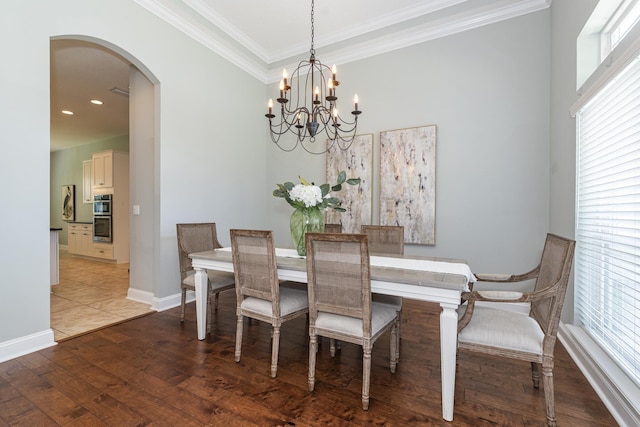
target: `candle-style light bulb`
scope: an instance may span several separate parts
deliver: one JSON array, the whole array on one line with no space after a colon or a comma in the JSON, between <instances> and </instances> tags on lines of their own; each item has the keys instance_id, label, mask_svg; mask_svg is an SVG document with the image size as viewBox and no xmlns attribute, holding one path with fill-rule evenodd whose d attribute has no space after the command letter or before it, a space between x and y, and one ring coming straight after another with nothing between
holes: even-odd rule
<instances>
[{"instance_id":1,"label":"candle-style light bulb","mask_svg":"<svg viewBox=\"0 0 640 427\"><path fill-rule=\"evenodd\" d=\"M287 84L288 74L286 69L287 68L283 69L282 78L283 76L283 90L286 90Z\"/></svg>"},{"instance_id":2,"label":"candle-style light bulb","mask_svg":"<svg viewBox=\"0 0 640 427\"><path fill-rule=\"evenodd\" d=\"M280 98L282 98L284 97L284 93L285 85L284 78L282 81L281 79L279 86L280 94Z\"/></svg>"},{"instance_id":3,"label":"candle-style light bulb","mask_svg":"<svg viewBox=\"0 0 640 427\"><path fill-rule=\"evenodd\" d=\"M320 91L318 86L316 86L315 91L315 100L318 101L319 99L319 97Z\"/></svg>"},{"instance_id":4,"label":"candle-style light bulb","mask_svg":"<svg viewBox=\"0 0 640 427\"><path fill-rule=\"evenodd\" d=\"M359 99L357 94L356 93L354 97L355 111L359 110L358 109L358 105Z\"/></svg>"},{"instance_id":5,"label":"candle-style light bulb","mask_svg":"<svg viewBox=\"0 0 640 427\"><path fill-rule=\"evenodd\" d=\"M338 115L338 111L337 108L334 107L333 112L334 121L336 118L337 120Z\"/></svg>"},{"instance_id":6,"label":"candle-style light bulb","mask_svg":"<svg viewBox=\"0 0 640 427\"><path fill-rule=\"evenodd\" d=\"M335 80L336 80L337 69L335 64L334 64L331 69L332 75L332 79Z\"/></svg>"},{"instance_id":7,"label":"candle-style light bulb","mask_svg":"<svg viewBox=\"0 0 640 427\"><path fill-rule=\"evenodd\" d=\"M273 103L272 99L269 99L268 104L268 113L271 114L272 114Z\"/></svg>"}]
</instances>

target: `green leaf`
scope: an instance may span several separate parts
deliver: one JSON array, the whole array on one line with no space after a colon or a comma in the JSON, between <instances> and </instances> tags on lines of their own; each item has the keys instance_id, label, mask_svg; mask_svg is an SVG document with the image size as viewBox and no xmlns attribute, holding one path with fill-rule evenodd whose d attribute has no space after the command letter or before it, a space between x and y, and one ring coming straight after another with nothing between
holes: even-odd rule
<instances>
[{"instance_id":1,"label":"green leaf","mask_svg":"<svg viewBox=\"0 0 640 427\"><path fill-rule=\"evenodd\" d=\"M329 184L325 183L326 184L322 184L320 187L322 194L323 199L329 192L330 191L330 187Z\"/></svg>"},{"instance_id":2,"label":"green leaf","mask_svg":"<svg viewBox=\"0 0 640 427\"><path fill-rule=\"evenodd\" d=\"M335 211L342 212L346 212L346 209L345 209L341 207L335 207L333 208Z\"/></svg>"},{"instance_id":3,"label":"green leaf","mask_svg":"<svg viewBox=\"0 0 640 427\"><path fill-rule=\"evenodd\" d=\"M330 198L325 199L329 204L334 205L340 205L340 200L338 198L332 197L328 197Z\"/></svg>"},{"instance_id":4,"label":"green leaf","mask_svg":"<svg viewBox=\"0 0 640 427\"><path fill-rule=\"evenodd\" d=\"M347 183L351 185L356 185L360 183L361 181L361 179L359 178L352 178L348 180L347 179Z\"/></svg>"},{"instance_id":5,"label":"green leaf","mask_svg":"<svg viewBox=\"0 0 640 427\"><path fill-rule=\"evenodd\" d=\"M342 187L342 185L341 184L337 184L330 188L333 192L337 192L341 191Z\"/></svg>"},{"instance_id":6,"label":"green leaf","mask_svg":"<svg viewBox=\"0 0 640 427\"><path fill-rule=\"evenodd\" d=\"M346 178L346 172L344 171L340 171L338 176L337 185L339 185L345 182Z\"/></svg>"}]
</instances>

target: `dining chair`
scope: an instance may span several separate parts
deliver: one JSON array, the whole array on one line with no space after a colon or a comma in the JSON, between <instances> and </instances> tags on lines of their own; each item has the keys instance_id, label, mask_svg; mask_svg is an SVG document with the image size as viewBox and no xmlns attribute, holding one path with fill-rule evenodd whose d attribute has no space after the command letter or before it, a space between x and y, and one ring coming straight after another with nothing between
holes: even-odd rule
<instances>
[{"instance_id":1,"label":"dining chair","mask_svg":"<svg viewBox=\"0 0 640 427\"><path fill-rule=\"evenodd\" d=\"M378 225L361 225L361 233L367 235L369 240L369 250L372 255L404 255L404 226ZM399 327L398 333L401 337L402 313L403 299L399 296L377 294L373 294L373 301L390 305L397 311ZM399 359L399 346L397 358Z\"/></svg>"},{"instance_id":2,"label":"dining chair","mask_svg":"<svg viewBox=\"0 0 640 427\"><path fill-rule=\"evenodd\" d=\"M540 365L542 370L546 409L547 424L551 427L556 426L553 378L554 351L559 323L571 268L575 247L575 241L552 234L547 234L541 259L537 267L527 273L516 275L474 274L479 282L512 283L535 279L535 286L531 292L526 292L503 290L477 290L463 293L462 299L466 306L458 324L458 349L466 350L531 362L533 386L539 389ZM500 303L530 302L529 315L495 307ZM476 302L493 302L493 306L485 306Z\"/></svg>"},{"instance_id":3,"label":"dining chair","mask_svg":"<svg viewBox=\"0 0 640 427\"><path fill-rule=\"evenodd\" d=\"M301 316L305 316L308 312L308 300L306 290L287 287L281 287L278 279L273 235L271 231L231 229L230 233L237 302L237 320L235 354L235 361L240 362L243 333L243 326L244 316L271 324L272 330L271 377L275 379L277 372L281 323Z\"/></svg>"},{"instance_id":4,"label":"dining chair","mask_svg":"<svg viewBox=\"0 0 640 427\"><path fill-rule=\"evenodd\" d=\"M327 233L342 233L342 224L338 223L336 224L325 224L324 227L324 231Z\"/></svg>"},{"instance_id":5,"label":"dining chair","mask_svg":"<svg viewBox=\"0 0 640 427\"><path fill-rule=\"evenodd\" d=\"M398 321L397 312L390 306L372 302L371 295L370 267L367 236L360 234L307 233L306 237L309 310L309 333L310 337L308 390L313 391L315 387L315 373L318 348L318 335L362 346L363 354L362 408L367 411L369 404L369 397L372 348L376 340L386 331L390 331L390 371L395 373L397 363L396 350L398 343Z\"/></svg>"},{"instance_id":6,"label":"dining chair","mask_svg":"<svg viewBox=\"0 0 640 427\"><path fill-rule=\"evenodd\" d=\"M187 290L195 291L195 272L192 266L191 260L188 255L192 253L216 249L222 247L217 238L216 223L185 223L176 225L181 285L181 322L184 322L186 295ZM207 333L210 333L211 307L211 298L214 297L214 306L217 310L218 304L218 294L223 291L234 288L234 277L233 273L207 270Z\"/></svg>"},{"instance_id":7,"label":"dining chair","mask_svg":"<svg viewBox=\"0 0 640 427\"><path fill-rule=\"evenodd\" d=\"M366 234L369 238L369 250L371 254L404 254L404 226L380 225L362 225L361 227L361 233Z\"/></svg>"}]
</instances>

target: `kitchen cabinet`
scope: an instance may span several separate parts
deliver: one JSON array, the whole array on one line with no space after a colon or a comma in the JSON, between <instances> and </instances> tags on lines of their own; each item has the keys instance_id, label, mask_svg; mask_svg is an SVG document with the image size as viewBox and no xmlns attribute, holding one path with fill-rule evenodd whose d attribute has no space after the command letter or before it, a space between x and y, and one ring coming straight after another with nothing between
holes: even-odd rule
<instances>
[{"instance_id":1,"label":"kitchen cabinet","mask_svg":"<svg viewBox=\"0 0 640 427\"><path fill-rule=\"evenodd\" d=\"M113 150L106 150L92 154L93 182L93 195L112 195L112 244L95 242L93 246L92 256L122 263L129 262L129 239L129 153Z\"/></svg>"},{"instance_id":2,"label":"kitchen cabinet","mask_svg":"<svg viewBox=\"0 0 640 427\"><path fill-rule=\"evenodd\" d=\"M113 260L114 256L114 249L112 244L100 243L94 243L92 247L92 251L91 256L98 258L108 259L109 260Z\"/></svg>"},{"instance_id":3,"label":"kitchen cabinet","mask_svg":"<svg viewBox=\"0 0 640 427\"><path fill-rule=\"evenodd\" d=\"M93 187L98 188L104 188L113 187L113 149L101 152L95 153L92 156L93 182Z\"/></svg>"},{"instance_id":4,"label":"kitchen cabinet","mask_svg":"<svg viewBox=\"0 0 640 427\"><path fill-rule=\"evenodd\" d=\"M87 256L93 256L93 231L92 224L80 223L68 223L68 251L70 254Z\"/></svg>"},{"instance_id":5,"label":"kitchen cabinet","mask_svg":"<svg viewBox=\"0 0 640 427\"><path fill-rule=\"evenodd\" d=\"M82 162L83 191L82 194L83 203L92 203L93 195L93 160L86 160Z\"/></svg>"}]
</instances>

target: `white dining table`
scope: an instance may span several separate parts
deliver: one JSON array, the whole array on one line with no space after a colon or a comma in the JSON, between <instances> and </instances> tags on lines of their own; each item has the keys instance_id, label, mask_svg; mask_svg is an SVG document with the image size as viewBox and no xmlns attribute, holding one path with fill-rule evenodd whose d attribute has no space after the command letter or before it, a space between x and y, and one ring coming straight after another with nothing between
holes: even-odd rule
<instances>
[{"instance_id":1,"label":"white dining table","mask_svg":"<svg viewBox=\"0 0 640 427\"><path fill-rule=\"evenodd\" d=\"M442 414L444 420L453 421L457 344L457 310L460 304L462 294L475 279L467 264L463 260L395 255L377 256L371 255L370 261L371 290L375 293L400 296L406 298L437 303L441 306L440 324L441 377L442 387ZM195 290L198 339L203 340L206 336L206 301L207 279L206 270L233 272L233 263L230 247L189 254L195 273ZM298 255L295 250L276 248L276 261L279 280L307 283L306 260Z\"/></svg>"}]
</instances>

